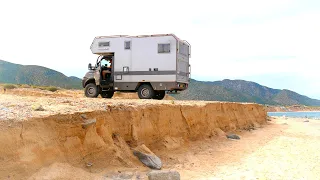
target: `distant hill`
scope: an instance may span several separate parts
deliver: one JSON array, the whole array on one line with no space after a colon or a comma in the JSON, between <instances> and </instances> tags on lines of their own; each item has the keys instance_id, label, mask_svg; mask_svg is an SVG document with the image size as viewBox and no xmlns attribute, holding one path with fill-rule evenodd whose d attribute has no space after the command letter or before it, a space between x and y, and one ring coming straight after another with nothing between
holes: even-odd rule
<instances>
[{"instance_id":1,"label":"distant hill","mask_svg":"<svg viewBox=\"0 0 320 180\"><path fill-rule=\"evenodd\" d=\"M68 77L63 74L59 72L45 67L33 65L22 65L11 63L6 61L0 60L0 83L25 84L33 85L50 86L55 86L65 88L70 88L81 89L81 79L73 76Z\"/></svg>"},{"instance_id":2,"label":"distant hill","mask_svg":"<svg viewBox=\"0 0 320 180\"><path fill-rule=\"evenodd\" d=\"M205 81L197 81L192 79L188 89L178 94L171 94L174 98L182 100L195 100L218 101L243 102L253 102L261 104L276 105L294 105L298 104L310 106L320 106L320 100L312 99L289 90L283 89L285 90L273 89L253 82L241 80L230 80L226 79L222 81L215 81L211 82ZM24 84L46 86L55 86L65 88L71 88L80 89L81 87L81 79L73 76L68 77L57 71L40 66L32 65L20 65L0 60L0 83Z\"/></svg>"},{"instance_id":3,"label":"distant hill","mask_svg":"<svg viewBox=\"0 0 320 180\"><path fill-rule=\"evenodd\" d=\"M228 80L208 82L202 81L197 81L192 79L188 89L178 94L171 95L175 98L183 100L196 100L219 101L244 102L253 102L261 104L278 105L293 105L298 104L310 106L320 106L320 100L312 99L289 90L285 90L273 89L253 82L241 80Z\"/></svg>"}]
</instances>

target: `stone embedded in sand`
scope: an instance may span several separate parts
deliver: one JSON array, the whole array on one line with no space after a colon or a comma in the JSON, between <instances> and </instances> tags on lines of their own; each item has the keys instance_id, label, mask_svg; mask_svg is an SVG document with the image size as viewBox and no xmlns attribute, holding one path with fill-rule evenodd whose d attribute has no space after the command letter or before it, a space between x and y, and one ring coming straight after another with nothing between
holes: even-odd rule
<instances>
[{"instance_id":1,"label":"stone embedded in sand","mask_svg":"<svg viewBox=\"0 0 320 180\"><path fill-rule=\"evenodd\" d=\"M81 124L83 129L85 129L89 127L91 125L95 124L96 123L96 119L90 119L86 120L84 123Z\"/></svg>"},{"instance_id":2,"label":"stone embedded in sand","mask_svg":"<svg viewBox=\"0 0 320 180\"><path fill-rule=\"evenodd\" d=\"M230 139L235 139L239 140L240 138L238 135L234 134L229 134L225 136Z\"/></svg>"},{"instance_id":3,"label":"stone embedded in sand","mask_svg":"<svg viewBox=\"0 0 320 180\"><path fill-rule=\"evenodd\" d=\"M179 172L175 171L161 170L163 171L152 171L147 174L149 180L180 180L180 176Z\"/></svg>"},{"instance_id":4,"label":"stone embedded in sand","mask_svg":"<svg viewBox=\"0 0 320 180\"><path fill-rule=\"evenodd\" d=\"M90 167L94 164L92 163L90 163L90 162L86 164L86 167Z\"/></svg>"},{"instance_id":5,"label":"stone embedded in sand","mask_svg":"<svg viewBox=\"0 0 320 180\"><path fill-rule=\"evenodd\" d=\"M79 116L83 119L87 119L87 118L86 114L82 114Z\"/></svg>"},{"instance_id":6,"label":"stone embedded in sand","mask_svg":"<svg viewBox=\"0 0 320 180\"><path fill-rule=\"evenodd\" d=\"M143 164L152 169L156 169L160 170L162 166L162 163L159 157L158 157L149 149L148 149L144 144L139 146L133 150L133 154L138 157L138 158Z\"/></svg>"},{"instance_id":7,"label":"stone embedded in sand","mask_svg":"<svg viewBox=\"0 0 320 180\"><path fill-rule=\"evenodd\" d=\"M43 109L42 105L37 104L33 104L32 107L33 110L36 111L44 111L44 107Z\"/></svg>"},{"instance_id":8,"label":"stone embedded in sand","mask_svg":"<svg viewBox=\"0 0 320 180\"><path fill-rule=\"evenodd\" d=\"M302 121L305 122L309 122L309 120L304 120L306 121Z\"/></svg>"}]
</instances>

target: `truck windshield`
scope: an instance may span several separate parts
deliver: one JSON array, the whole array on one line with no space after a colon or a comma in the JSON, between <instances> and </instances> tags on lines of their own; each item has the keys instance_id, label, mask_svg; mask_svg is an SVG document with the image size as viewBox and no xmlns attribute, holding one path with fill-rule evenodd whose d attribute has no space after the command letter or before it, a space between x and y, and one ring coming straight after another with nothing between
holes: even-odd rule
<instances>
[{"instance_id":1,"label":"truck windshield","mask_svg":"<svg viewBox=\"0 0 320 180\"><path fill-rule=\"evenodd\" d=\"M102 59L100 63L102 67L104 66L109 67L110 66L110 62L107 60L103 59L103 61Z\"/></svg>"}]
</instances>

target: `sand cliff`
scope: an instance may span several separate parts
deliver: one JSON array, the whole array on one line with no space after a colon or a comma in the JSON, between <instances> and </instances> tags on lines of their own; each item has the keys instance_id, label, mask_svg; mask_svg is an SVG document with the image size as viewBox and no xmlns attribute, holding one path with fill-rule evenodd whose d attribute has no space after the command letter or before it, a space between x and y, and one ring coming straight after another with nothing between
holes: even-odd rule
<instances>
[{"instance_id":1,"label":"sand cliff","mask_svg":"<svg viewBox=\"0 0 320 180\"><path fill-rule=\"evenodd\" d=\"M0 179L10 177L14 179L27 178L38 171L55 163L64 163L91 173L99 173L106 169L129 168L145 168L132 153L132 148L143 143L153 151L163 152L180 147L192 141L200 141L207 138L217 137L225 132L231 132L241 129L246 129L266 123L266 112L263 107L257 104L251 104L215 102L171 101L139 100L115 100L63 97L63 101L68 101L61 107L62 99L55 97L42 97L37 99L33 96L20 96L0 94L0 105L12 113L2 116L1 122L0 151L1 156ZM41 112L32 111L31 106L35 103L43 104L45 111ZM21 120L17 115L19 110L29 112L29 118Z\"/></svg>"}]
</instances>

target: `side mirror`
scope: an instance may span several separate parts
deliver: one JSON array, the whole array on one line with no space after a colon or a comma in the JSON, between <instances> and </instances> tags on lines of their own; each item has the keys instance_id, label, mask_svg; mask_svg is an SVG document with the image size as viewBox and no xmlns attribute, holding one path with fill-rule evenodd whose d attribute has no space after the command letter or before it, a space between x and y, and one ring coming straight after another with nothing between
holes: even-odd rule
<instances>
[{"instance_id":1,"label":"side mirror","mask_svg":"<svg viewBox=\"0 0 320 180\"><path fill-rule=\"evenodd\" d=\"M88 69L91 70L92 68L92 66L90 62L88 65Z\"/></svg>"}]
</instances>

